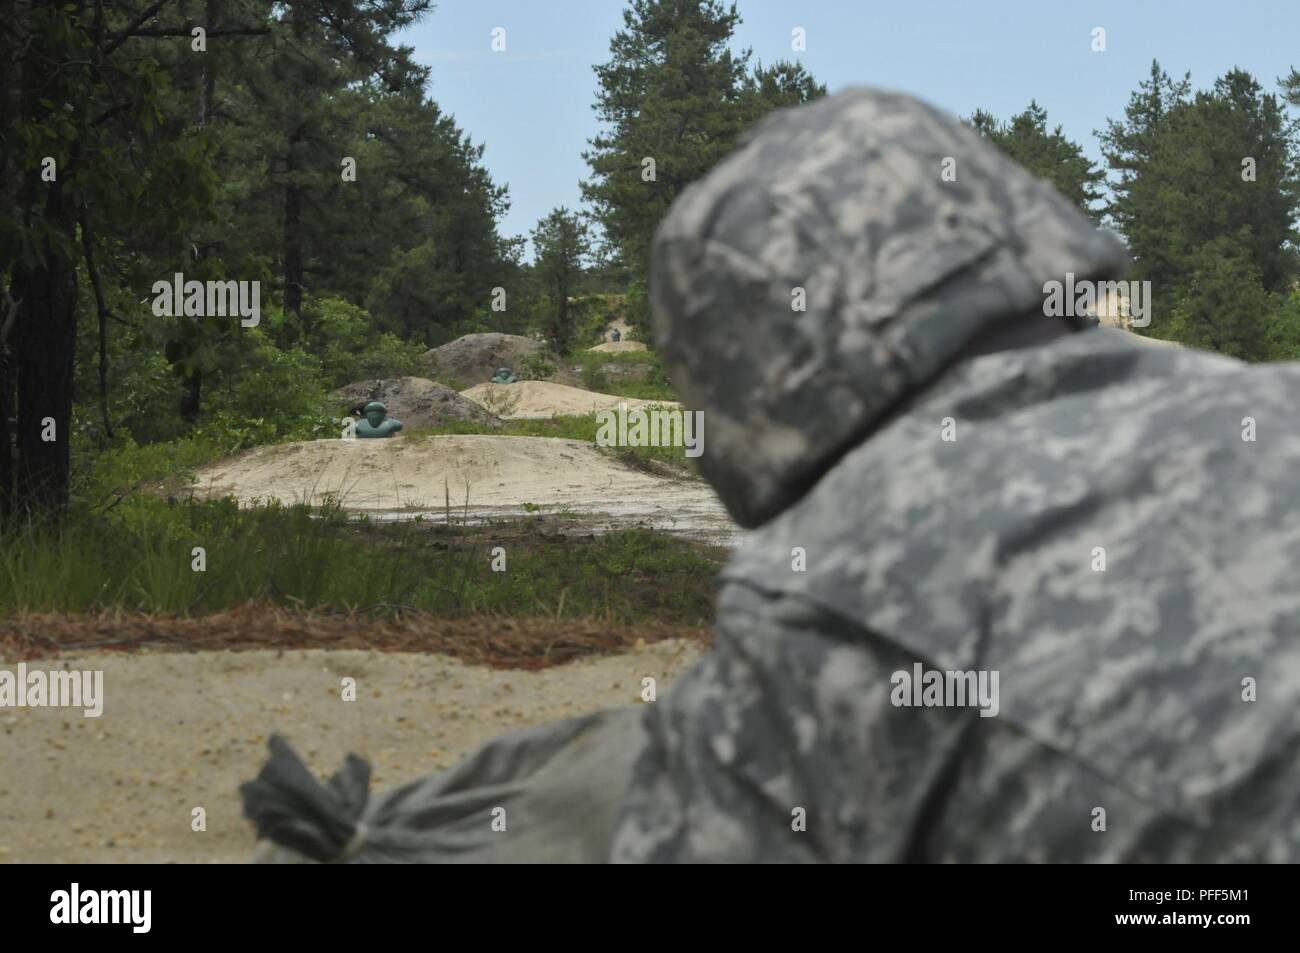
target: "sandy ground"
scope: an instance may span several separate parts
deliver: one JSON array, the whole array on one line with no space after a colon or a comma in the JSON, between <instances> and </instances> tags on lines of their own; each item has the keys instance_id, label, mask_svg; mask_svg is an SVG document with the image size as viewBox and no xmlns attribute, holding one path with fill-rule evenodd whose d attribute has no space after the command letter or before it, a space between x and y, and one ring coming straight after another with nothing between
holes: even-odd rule
<instances>
[{"instance_id":1,"label":"sandy ground","mask_svg":"<svg viewBox=\"0 0 1300 953\"><path fill-rule=\"evenodd\" d=\"M443 519L448 492L454 516L471 522L523 516L526 505L581 514L596 528L615 525L638 525L729 543L737 530L711 488L701 480L661 476L628 467L588 443L556 438L483 435L445 435L429 437L402 435L386 440L321 440L263 447L200 471L194 492L209 496L233 496L244 503L265 500L318 505L333 497L347 509L381 518L411 518L420 513Z\"/></svg>"},{"instance_id":2,"label":"sandy ground","mask_svg":"<svg viewBox=\"0 0 1300 953\"><path fill-rule=\"evenodd\" d=\"M621 340L617 342L608 341L596 346L589 348L588 350L605 353L616 353L639 352L647 351L647 347L643 342L633 341Z\"/></svg>"},{"instance_id":3,"label":"sandy ground","mask_svg":"<svg viewBox=\"0 0 1300 953\"><path fill-rule=\"evenodd\" d=\"M602 410L617 410L620 404L627 403L629 410L655 405L669 408L681 406L677 402L643 400L598 393L548 381L521 381L514 384L501 385L488 383L476 385L461 392L462 396L471 399L502 419L541 419L565 415L583 415Z\"/></svg>"},{"instance_id":4,"label":"sandy ground","mask_svg":"<svg viewBox=\"0 0 1300 953\"><path fill-rule=\"evenodd\" d=\"M642 677L656 677L660 691L699 657L699 644L664 640L622 655L588 659L535 672L480 668L438 655L321 650L119 654L97 653L27 663L44 669L103 670L105 703L101 717L87 719L78 709L0 709L0 862L241 862L252 858L256 842L243 816L237 786L254 777L264 761L267 734L284 733L318 776L332 774L349 750L368 758L374 767L373 787L386 789L452 765L483 742L504 731L607 708L638 704ZM340 685L343 677L357 679L357 700L344 703ZM206 810L206 832L191 831L192 812L197 806ZM163 698L184 702L160 718Z\"/></svg>"},{"instance_id":5,"label":"sandy ground","mask_svg":"<svg viewBox=\"0 0 1300 953\"><path fill-rule=\"evenodd\" d=\"M1152 346L1168 348L1180 348L1184 346L1177 342L1154 338L1134 333L1133 336L1143 343Z\"/></svg>"},{"instance_id":6,"label":"sandy ground","mask_svg":"<svg viewBox=\"0 0 1300 953\"><path fill-rule=\"evenodd\" d=\"M636 332L626 320L624 317L617 317L607 323L603 332L604 339L608 341L613 330L618 329L622 341L628 341L636 337Z\"/></svg>"}]
</instances>

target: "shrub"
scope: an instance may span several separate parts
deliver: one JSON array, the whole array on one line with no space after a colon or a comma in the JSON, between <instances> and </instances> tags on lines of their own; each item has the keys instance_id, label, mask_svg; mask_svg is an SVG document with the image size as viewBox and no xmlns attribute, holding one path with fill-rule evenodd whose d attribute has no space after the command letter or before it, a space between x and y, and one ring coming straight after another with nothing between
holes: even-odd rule
<instances>
[{"instance_id":1,"label":"shrub","mask_svg":"<svg viewBox=\"0 0 1300 953\"><path fill-rule=\"evenodd\" d=\"M554 364L548 360L543 352L537 352L528 355L522 361L516 373L521 380L547 380L554 374L556 369Z\"/></svg>"}]
</instances>

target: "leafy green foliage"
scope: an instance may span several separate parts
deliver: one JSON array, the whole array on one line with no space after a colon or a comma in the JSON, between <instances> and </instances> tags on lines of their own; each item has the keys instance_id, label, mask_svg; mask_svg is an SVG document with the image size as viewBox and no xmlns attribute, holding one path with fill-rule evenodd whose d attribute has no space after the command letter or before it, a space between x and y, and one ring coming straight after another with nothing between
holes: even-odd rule
<instances>
[{"instance_id":1,"label":"leafy green foliage","mask_svg":"<svg viewBox=\"0 0 1300 953\"><path fill-rule=\"evenodd\" d=\"M555 364L547 359L544 353L537 352L527 355L515 371L520 380L547 380L556 372Z\"/></svg>"},{"instance_id":2,"label":"leafy green foliage","mask_svg":"<svg viewBox=\"0 0 1300 953\"><path fill-rule=\"evenodd\" d=\"M1232 69L1207 90L1192 93L1189 76L1175 82L1154 62L1149 77L1130 98L1123 121L1111 120L1102 136L1103 150L1118 177L1107 213L1122 231L1136 260L1136 277L1151 281L1155 306L1151 334L1250 360L1267 360L1288 351L1285 296L1298 272L1294 223L1300 207L1300 168L1295 147L1296 124L1285 117L1280 103L1243 70Z\"/></svg>"},{"instance_id":3,"label":"leafy green foliage","mask_svg":"<svg viewBox=\"0 0 1300 953\"><path fill-rule=\"evenodd\" d=\"M503 436L530 436L569 439L594 445L601 425L595 414L559 416L545 419L528 419L506 420L502 427L491 427L472 421L454 421L420 433L421 438L443 434L474 434L485 433ZM681 447L661 446L601 448L603 452L622 458L631 465L641 467L647 463L668 468L683 476L692 476L696 473L694 464Z\"/></svg>"},{"instance_id":4,"label":"leafy green foliage","mask_svg":"<svg viewBox=\"0 0 1300 953\"><path fill-rule=\"evenodd\" d=\"M1025 110L1003 123L984 110L977 110L968 121L982 136L996 144L1013 159L1031 172L1048 180L1068 199L1096 220L1101 215L1094 205L1103 198L1101 188L1106 174L1084 155L1082 147L1064 136L1060 124L1048 132L1046 110L1034 100Z\"/></svg>"},{"instance_id":5,"label":"leafy green foliage","mask_svg":"<svg viewBox=\"0 0 1300 953\"><path fill-rule=\"evenodd\" d=\"M798 64L780 63L749 73L750 51L732 52L729 43L740 18L734 3L727 7L717 0L632 0L624 14L624 26L610 41L611 61L595 68L600 87L594 109L606 128L590 142L591 148L584 156L593 171L582 191L621 262L643 280L652 232L672 202L687 185L706 174L734 146L741 132L766 112L825 94L825 88L815 83ZM654 160L653 178L645 161Z\"/></svg>"},{"instance_id":6,"label":"leafy green foliage","mask_svg":"<svg viewBox=\"0 0 1300 953\"><path fill-rule=\"evenodd\" d=\"M1189 256L1186 282L1169 312L1167 323L1168 339L1245 360L1267 359L1270 348L1267 324L1273 305L1272 296L1262 286L1258 270L1251 261L1246 244L1239 235L1225 235L1206 243Z\"/></svg>"},{"instance_id":7,"label":"leafy green foliage","mask_svg":"<svg viewBox=\"0 0 1300 953\"><path fill-rule=\"evenodd\" d=\"M48 309L16 324L42 333L11 335L0 358L0 516L13 490L17 444L8 419L47 415L108 447L114 429L125 426L137 440L171 440L194 428L223 432L237 445L306 432L313 392L361 378L411 373L428 342L482 312L493 288L519 274L518 243L500 238L495 224L507 206L505 189L491 182L478 146L425 93L429 75L392 36L431 9L430 0L307 0L289 5L263 0L214 6L220 25L248 29L209 36L203 55L193 55L188 37L126 35L127 28L171 26L182 10L127 0L113 4L19 4L0 37L0 177L11 200L0 205L0 282L14 297L0 296L0 326L7 324L11 299ZM260 281L264 314L281 318L268 339L221 317L158 318L147 307L152 284L179 272L188 280ZM247 413L252 387L238 378L263 372L287 401L287 415ZM61 450L32 445L26 451L56 502L67 465ZM39 383L22 387L16 407L9 402L15 379ZM98 316L102 330L79 320L85 312ZM286 357L266 353L268 340ZM89 403L103 390L102 409Z\"/></svg>"},{"instance_id":8,"label":"leafy green foliage","mask_svg":"<svg viewBox=\"0 0 1300 953\"><path fill-rule=\"evenodd\" d=\"M584 263L590 252L586 225L578 215L560 206L539 222L532 235L536 255L535 272L548 298L548 328L551 346L562 356L567 355L572 345L580 303L570 299L576 289Z\"/></svg>"},{"instance_id":9,"label":"leafy green foliage","mask_svg":"<svg viewBox=\"0 0 1300 953\"><path fill-rule=\"evenodd\" d=\"M583 387L598 392L639 399L673 401L678 399L661 358L655 351L610 353L583 351L572 356L580 370ZM612 372L614 368L625 369L635 368L639 373L632 375L620 375Z\"/></svg>"},{"instance_id":10,"label":"leafy green foliage","mask_svg":"<svg viewBox=\"0 0 1300 953\"><path fill-rule=\"evenodd\" d=\"M1128 240L1144 276L1167 288L1182 283L1190 272L1195 248L1224 235L1233 234L1257 269L1266 289L1278 291L1295 272L1295 259L1287 244L1296 238L1293 225L1300 198L1297 188L1297 160L1292 140L1296 127L1286 119L1275 96L1265 94L1245 71L1232 70L1207 90L1191 95L1188 79L1175 84L1155 63L1151 75L1129 102L1124 123L1112 120L1102 138L1104 149L1119 178L1109 212ZM1243 175L1245 159L1254 160L1254 181Z\"/></svg>"},{"instance_id":11,"label":"leafy green foliage","mask_svg":"<svg viewBox=\"0 0 1300 953\"><path fill-rule=\"evenodd\" d=\"M209 418L199 431L219 439L221 434L236 435L232 450L283 439L300 439L337 435L336 415L327 397L320 364L314 357L297 350L281 350L264 341L251 351L240 373L226 375L209 396Z\"/></svg>"},{"instance_id":12,"label":"leafy green foliage","mask_svg":"<svg viewBox=\"0 0 1300 953\"><path fill-rule=\"evenodd\" d=\"M308 300L304 307L311 327L311 349L320 359L326 387L332 389L358 380L418 375L422 369L421 357L425 350L421 344L407 341L392 333L377 331L373 320L366 311L340 298L326 297Z\"/></svg>"}]
</instances>

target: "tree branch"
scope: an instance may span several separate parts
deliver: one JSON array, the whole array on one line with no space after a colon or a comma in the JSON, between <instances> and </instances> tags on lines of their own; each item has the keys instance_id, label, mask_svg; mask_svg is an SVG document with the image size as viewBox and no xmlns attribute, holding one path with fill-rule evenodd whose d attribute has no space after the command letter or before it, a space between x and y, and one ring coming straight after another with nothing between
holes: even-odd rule
<instances>
[{"instance_id":1,"label":"tree branch","mask_svg":"<svg viewBox=\"0 0 1300 953\"><path fill-rule=\"evenodd\" d=\"M97 304L99 347L98 364L99 392L101 413L107 439L112 439L113 433L108 411L108 388L107 319L109 311L105 301L99 276L93 257L93 243L87 207L83 201L80 208L80 215L83 253L89 277Z\"/></svg>"},{"instance_id":2,"label":"tree branch","mask_svg":"<svg viewBox=\"0 0 1300 953\"><path fill-rule=\"evenodd\" d=\"M146 22L157 14L166 4L169 0L157 0L152 4L121 33L115 34L115 38L104 51L104 57L108 56L124 43L126 39Z\"/></svg>"},{"instance_id":3,"label":"tree branch","mask_svg":"<svg viewBox=\"0 0 1300 953\"><path fill-rule=\"evenodd\" d=\"M150 37L191 36L193 30L203 24L194 24L189 26L166 28L156 28L135 30L128 33L115 33L111 35L124 39L130 37ZM206 37L215 37L233 35L266 35L270 33L270 28L258 27L221 27L210 29L204 28Z\"/></svg>"},{"instance_id":4,"label":"tree branch","mask_svg":"<svg viewBox=\"0 0 1300 953\"><path fill-rule=\"evenodd\" d=\"M3 347L15 323L21 309L22 299L15 300L6 282L3 290L8 306L6 319L0 327L0 348Z\"/></svg>"}]
</instances>

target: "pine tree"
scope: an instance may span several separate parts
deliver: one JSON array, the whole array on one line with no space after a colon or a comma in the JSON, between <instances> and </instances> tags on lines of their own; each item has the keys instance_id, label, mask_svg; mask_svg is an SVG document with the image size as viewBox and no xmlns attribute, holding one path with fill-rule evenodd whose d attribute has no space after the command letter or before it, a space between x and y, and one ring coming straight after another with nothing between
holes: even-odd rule
<instances>
[{"instance_id":1,"label":"pine tree","mask_svg":"<svg viewBox=\"0 0 1300 953\"><path fill-rule=\"evenodd\" d=\"M549 328L551 341L558 354L568 355L572 342L575 312L569 300L581 279L583 267L590 253L590 245L586 225L577 215L560 206L540 221L532 234L536 257L535 272L549 300Z\"/></svg>"},{"instance_id":2,"label":"pine tree","mask_svg":"<svg viewBox=\"0 0 1300 953\"><path fill-rule=\"evenodd\" d=\"M988 112L979 110L967 121L984 137L997 145L1012 158L1031 172L1048 180L1067 198L1095 220L1099 220L1100 212L1095 206L1103 197L1101 186L1105 178L1105 172L1085 156L1081 146L1065 137L1059 124L1048 132L1046 110L1034 100L1026 109L1003 124Z\"/></svg>"},{"instance_id":3,"label":"pine tree","mask_svg":"<svg viewBox=\"0 0 1300 953\"><path fill-rule=\"evenodd\" d=\"M187 223L203 219L212 209L209 141L191 128L181 133L160 122L166 103L167 81L151 52L174 36L187 38L190 31L151 25L160 5L122 4L15 4L0 34L0 174L5 191L0 216L0 467L0 519L18 512L59 515L68 501L73 394L82 271L86 275L99 317L101 362L107 350L105 336L110 314L105 264L120 253L124 236L142 236L141 248L165 242L174 251L181 246Z\"/></svg>"},{"instance_id":4,"label":"pine tree","mask_svg":"<svg viewBox=\"0 0 1300 953\"><path fill-rule=\"evenodd\" d=\"M1137 262L1137 276L1151 281L1155 308L1152 332L1247 359L1266 359L1273 351L1259 325L1275 293L1284 291L1297 274L1294 221L1300 206L1300 173L1294 145L1295 125L1286 118L1277 96L1267 95L1249 73L1233 68L1209 89L1191 95L1189 78L1175 83L1154 63L1151 75L1132 96L1123 122L1111 120L1102 138L1105 155L1118 176L1108 213L1123 233Z\"/></svg>"},{"instance_id":5,"label":"pine tree","mask_svg":"<svg viewBox=\"0 0 1300 953\"><path fill-rule=\"evenodd\" d=\"M581 186L608 243L643 282L652 233L669 206L687 185L703 176L734 147L743 129L772 109L796 104L825 93L799 65L782 62L749 73L750 50L733 53L728 46L740 18L735 5L725 6L718 0L634 0L624 14L624 27L611 39L611 61L596 68L599 84L595 109L607 130L590 141L591 149L584 154L593 175Z\"/></svg>"}]
</instances>

